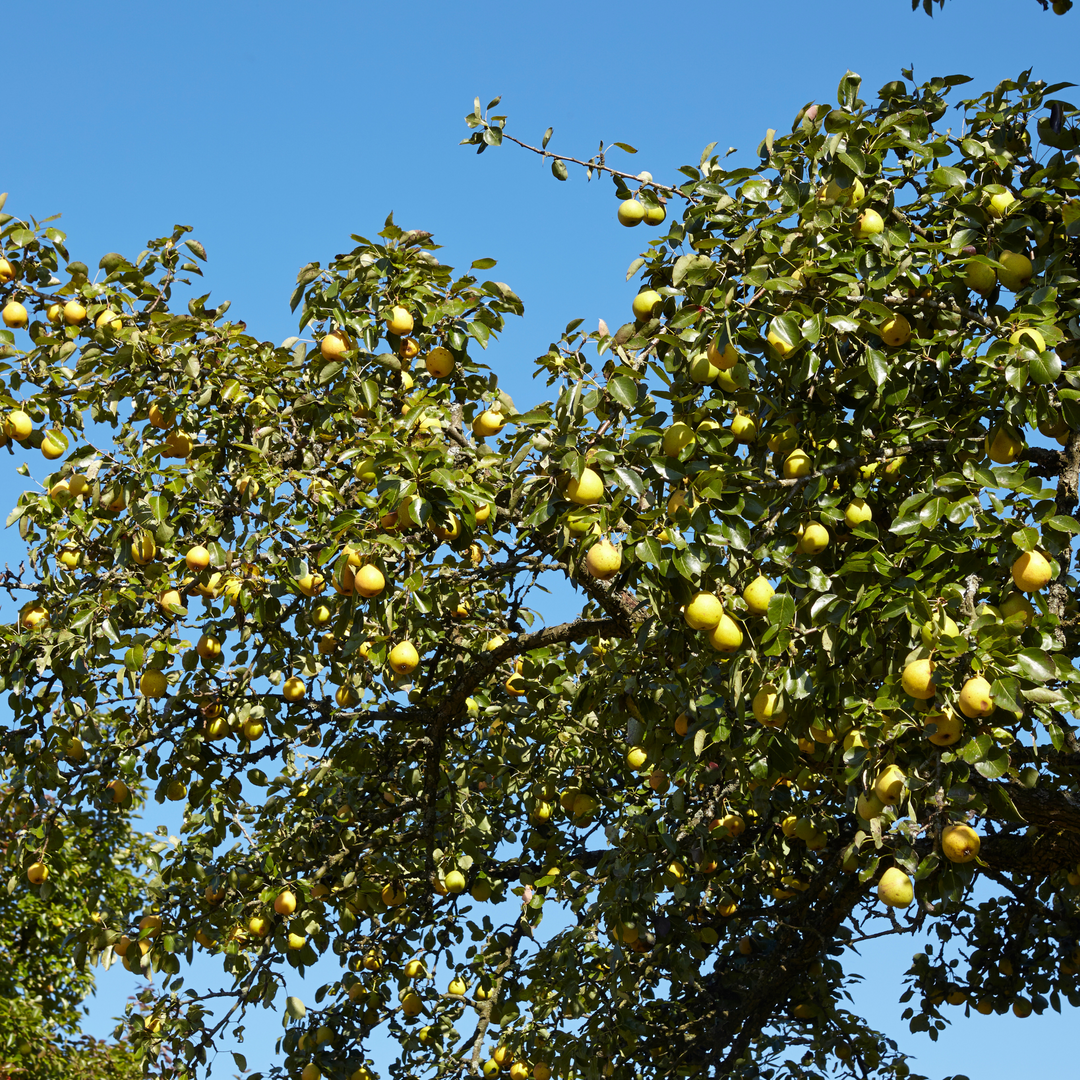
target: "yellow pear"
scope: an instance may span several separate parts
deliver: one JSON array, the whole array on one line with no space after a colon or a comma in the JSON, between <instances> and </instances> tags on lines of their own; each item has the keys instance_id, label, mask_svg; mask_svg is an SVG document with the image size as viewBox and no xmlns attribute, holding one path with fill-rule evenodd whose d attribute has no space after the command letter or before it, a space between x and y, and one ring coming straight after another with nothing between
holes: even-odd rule
<instances>
[{"instance_id":1,"label":"yellow pear","mask_svg":"<svg viewBox=\"0 0 1080 1080\"><path fill-rule=\"evenodd\" d=\"M1033 264L1025 255L1005 250L999 255L998 260L1002 267L997 273L998 279L1003 287L1012 292L1017 292L1028 284L1033 274Z\"/></svg>"},{"instance_id":2,"label":"yellow pear","mask_svg":"<svg viewBox=\"0 0 1080 1080\"><path fill-rule=\"evenodd\" d=\"M769 603L775 591L768 579L759 574L743 591L743 598L750 613L757 615L763 615L767 612Z\"/></svg>"},{"instance_id":3,"label":"yellow pear","mask_svg":"<svg viewBox=\"0 0 1080 1080\"><path fill-rule=\"evenodd\" d=\"M729 370L737 364L739 359L739 354L730 342L725 343L721 346L719 337L710 340L707 351L708 360L720 370Z\"/></svg>"},{"instance_id":4,"label":"yellow pear","mask_svg":"<svg viewBox=\"0 0 1080 1080\"><path fill-rule=\"evenodd\" d=\"M981 839L974 829L965 824L949 825L943 830L941 840L943 852L948 860L954 863L965 863L970 862L977 858L981 844Z\"/></svg>"},{"instance_id":5,"label":"yellow pear","mask_svg":"<svg viewBox=\"0 0 1080 1080\"><path fill-rule=\"evenodd\" d=\"M882 233L884 229L884 223L880 214L872 208L868 208L859 215L854 227L854 231L857 237L863 238Z\"/></svg>"},{"instance_id":6,"label":"yellow pear","mask_svg":"<svg viewBox=\"0 0 1080 1080\"><path fill-rule=\"evenodd\" d=\"M419 664L419 657L417 651L411 642L405 641L394 646L389 655L388 662L396 674L403 675L411 673Z\"/></svg>"},{"instance_id":7,"label":"yellow pear","mask_svg":"<svg viewBox=\"0 0 1080 1080\"><path fill-rule=\"evenodd\" d=\"M888 907L906 908L911 904L914 898L914 887L911 878L897 867L890 867L884 873L879 881L878 888L878 898Z\"/></svg>"},{"instance_id":8,"label":"yellow pear","mask_svg":"<svg viewBox=\"0 0 1080 1080\"><path fill-rule=\"evenodd\" d=\"M487 409L479 414L473 422L472 429L475 434L482 439L490 437L499 433L505 425L505 419L501 413L491 409Z\"/></svg>"},{"instance_id":9,"label":"yellow pear","mask_svg":"<svg viewBox=\"0 0 1080 1080\"><path fill-rule=\"evenodd\" d=\"M904 691L910 696L918 700L929 700L935 696L937 688L931 677L935 666L932 660L926 659L918 659L907 664L902 675L902 683Z\"/></svg>"},{"instance_id":10,"label":"yellow pear","mask_svg":"<svg viewBox=\"0 0 1080 1080\"><path fill-rule=\"evenodd\" d=\"M997 709L992 699L990 683L981 676L974 676L965 682L958 699L961 711L969 718L975 719L989 716Z\"/></svg>"},{"instance_id":11,"label":"yellow pear","mask_svg":"<svg viewBox=\"0 0 1080 1080\"><path fill-rule=\"evenodd\" d=\"M734 652L743 644L744 636L739 623L725 613L720 616L719 621L709 634L709 642L713 649L722 653Z\"/></svg>"},{"instance_id":12,"label":"yellow pear","mask_svg":"<svg viewBox=\"0 0 1080 1080\"><path fill-rule=\"evenodd\" d=\"M853 528L862 523L869 522L872 520L872 512L870 507L864 499L859 498L854 500L849 504L844 513L845 520L850 527Z\"/></svg>"},{"instance_id":13,"label":"yellow pear","mask_svg":"<svg viewBox=\"0 0 1080 1080\"><path fill-rule=\"evenodd\" d=\"M23 328L28 325L29 315L25 306L12 298L4 307L0 315L5 326L12 328Z\"/></svg>"},{"instance_id":14,"label":"yellow pear","mask_svg":"<svg viewBox=\"0 0 1080 1080\"><path fill-rule=\"evenodd\" d=\"M683 615L688 626L696 630L711 630L716 627L723 615L723 608L719 599L711 592L701 591L695 594L684 610Z\"/></svg>"},{"instance_id":15,"label":"yellow pear","mask_svg":"<svg viewBox=\"0 0 1080 1080\"><path fill-rule=\"evenodd\" d=\"M1024 448L1023 440L1013 427L1003 425L987 435L984 444L986 453L990 460L998 464L1011 464L1015 462Z\"/></svg>"},{"instance_id":16,"label":"yellow pear","mask_svg":"<svg viewBox=\"0 0 1080 1080\"><path fill-rule=\"evenodd\" d=\"M762 686L752 700L752 710L755 717L763 726L775 728L783 727L787 719L787 714L785 710L779 707L779 691L775 684L769 683Z\"/></svg>"},{"instance_id":17,"label":"yellow pear","mask_svg":"<svg viewBox=\"0 0 1080 1080\"><path fill-rule=\"evenodd\" d=\"M669 426L664 432L662 439L662 445L665 455L669 457L677 457L685 447L693 445L695 441L695 435L693 429L686 423L679 421Z\"/></svg>"},{"instance_id":18,"label":"yellow pear","mask_svg":"<svg viewBox=\"0 0 1080 1080\"><path fill-rule=\"evenodd\" d=\"M737 442L749 444L755 442L757 437L757 428L756 421L751 417L739 412L732 418L730 429Z\"/></svg>"},{"instance_id":19,"label":"yellow pear","mask_svg":"<svg viewBox=\"0 0 1080 1080\"><path fill-rule=\"evenodd\" d=\"M911 326L904 315L897 313L887 318L879 327L879 334L883 343L891 347L898 347L907 343L911 336Z\"/></svg>"},{"instance_id":20,"label":"yellow pear","mask_svg":"<svg viewBox=\"0 0 1080 1080\"><path fill-rule=\"evenodd\" d=\"M570 478L567 488L567 496L571 501L580 505L588 505L596 503L604 496L604 486L601 477L592 468L585 468L579 479Z\"/></svg>"},{"instance_id":21,"label":"yellow pear","mask_svg":"<svg viewBox=\"0 0 1080 1080\"><path fill-rule=\"evenodd\" d=\"M828 530L818 522L811 521L804 528L798 542L797 549L800 554L816 555L828 547L830 536Z\"/></svg>"},{"instance_id":22,"label":"yellow pear","mask_svg":"<svg viewBox=\"0 0 1080 1080\"><path fill-rule=\"evenodd\" d=\"M941 747L952 745L961 739L963 728L962 720L950 708L927 713L924 717L924 728L927 733L928 740L933 744Z\"/></svg>"},{"instance_id":23,"label":"yellow pear","mask_svg":"<svg viewBox=\"0 0 1080 1080\"><path fill-rule=\"evenodd\" d=\"M699 385L707 385L713 383L719 376L721 368L713 362L708 352L700 352L692 356L688 369L688 375L691 381Z\"/></svg>"},{"instance_id":24,"label":"yellow pear","mask_svg":"<svg viewBox=\"0 0 1080 1080\"><path fill-rule=\"evenodd\" d=\"M438 346L430 351L425 358L425 368L433 378L446 378L453 370L456 363L452 354L446 347Z\"/></svg>"},{"instance_id":25,"label":"yellow pear","mask_svg":"<svg viewBox=\"0 0 1080 1080\"><path fill-rule=\"evenodd\" d=\"M1029 327L1023 327L1014 331L1009 338L1010 344L1028 348L1038 353L1044 352L1046 348L1045 340L1042 334L1036 329Z\"/></svg>"},{"instance_id":26,"label":"yellow pear","mask_svg":"<svg viewBox=\"0 0 1080 1080\"><path fill-rule=\"evenodd\" d=\"M651 317L664 300L656 290L645 290L636 295L632 303L633 314L638 321L644 321Z\"/></svg>"},{"instance_id":27,"label":"yellow pear","mask_svg":"<svg viewBox=\"0 0 1080 1080\"><path fill-rule=\"evenodd\" d=\"M1014 583L1021 592L1034 592L1043 588L1050 582L1052 575L1052 568L1048 559L1037 550L1033 550L1024 553L1012 563L1011 571Z\"/></svg>"},{"instance_id":28,"label":"yellow pear","mask_svg":"<svg viewBox=\"0 0 1080 1080\"><path fill-rule=\"evenodd\" d=\"M295 702L300 700L306 695L306 685L298 676L291 676L282 683L282 697L289 702Z\"/></svg>"},{"instance_id":29,"label":"yellow pear","mask_svg":"<svg viewBox=\"0 0 1080 1080\"><path fill-rule=\"evenodd\" d=\"M811 459L802 449L797 448L785 457L783 465L783 474L786 479L795 479L809 475L811 467Z\"/></svg>"},{"instance_id":30,"label":"yellow pear","mask_svg":"<svg viewBox=\"0 0 1080 1080\"><path fill-rule=\"evenodd\" d=\"M385 578L381 571L373 565L367 564L362 566L355 572L353 582L356 593L365 598L372 598L381 593L385 586Z\"/></svg>"},{"instance_id":31,"label":"yellow pear","mask_svg":"<svg viewBox=\"0 0 1080 1080\"><path fill-rule=\"evenodd\" d=\"M621 549L604 538L590 548L586 558L586 566L591 575L602 581L610 580L618 574L622 564Z\"/></svg>"},{"instance_id":32,"label":"yellow pear","mask_svg":"<svg viewBox=\"0 0 1080 1080\"><path fill-rule=\"evenodd\" d=\"M901 798L906 777L903 771L899 766L893 764L886 767L875 780L874 793L884 806L892 806L898 804Z\"/></svg>"},{"instance_id":33,"label":"yellow pear","mask_svg":"<svg viewBox=\"0 0 1080 1080\"><path fill-rule=\"evenodd\" d=\"M617 217L620 224L629 227L635 227L645 219L645 205L632 197L621 202L618 208Z\"/></svg>"}]
</instances>

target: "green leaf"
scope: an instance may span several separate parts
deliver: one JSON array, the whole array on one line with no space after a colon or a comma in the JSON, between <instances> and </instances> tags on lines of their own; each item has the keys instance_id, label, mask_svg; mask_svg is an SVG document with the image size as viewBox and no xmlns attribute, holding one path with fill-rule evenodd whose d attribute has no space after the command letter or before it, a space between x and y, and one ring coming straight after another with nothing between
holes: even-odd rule
<instances>
[{"instance_id":1,"label":"green leaf","mask_svg":"<svg viewBox=\"0 0 1080 1080\"><path fill-rule=\"evenodd\" d=\"M553 175L557 180L564 181L568 179L568 171L564 162L557 158L552 160L551 170Z\"/></svg>"},{"instance_id":2,"label":"green leaf","mask_svg":"<svg viewBox=\"0 0 1080 1080\"><path fill-rule=\"evenodd\" d=\"M1033 681L1040 682L1045 682L1057 677L1056 668L1050 656L1041 649L1028 648L1017 654L1016 665L1025 676Z\"/></svg>"},{"instance_id":3,"label":"green leaf","mask_svg":"<svg viewBox=\"0 0 1080 1080\"><path fill-rule=\"evenodd\" d=\"M982 760L975 763L976 770L986 779L996 779L1005 774L1009 769L1010 759L1006 751L997 747L994 752Z\"/></svg>"},{"instance_id":4,"label":"green leaf","mask_svg":"<svg viewBox=\"0 0 1080 1080\"><path fill-rule=\"evenodd\" d=\"M608 381L607 389L612 398L625 408L630 409L637 403L638 393L638 384L632 379L626 376L617 376Z\"/></svg>"},{"instance_id":5,"label":"green leaf","mask_svg":"<svg viewBox=\"0 0 1080 1080\"><path fill-rule=\"evenodd\" d=\"M649 536L638 542L635 548L635 555L638 561L653 566L660 566L662 559L662 546L656 537Z\"/></svg>"},{"instance_id":6,"label":"green leaf","mask_svg":"<svg viewBox=\"0 0 1080 1080\"><path fill-rule=\"evenodd\" d=\"M622 466L618 466L612 470L622 489L628 491L634 498L638 498L645 492L645 485L641 477L636 471Z\"/></svg>"},{"instance_id":7,"label":"green leaf","mask_svg":"<svg viewBox=\"0 0 1080 1080\"><path fill-rule=\"evenodd\" d=\"M888 377L889 371L889 365L884 353L879 350L867 348L865 359L867 368L876 386L882 385Z\"/></svg>"},{"instance_id":8,"label":"green leaf","mask_svg":"<svg viewBox=\"0 0 1080 1080\"><path fill-rule=\"evenodd\" d=\"M705 567L705 564L692 548L689 547L675 553L672 561L679 573L688 580L695 581L699 578Z\"/></svg>"},{"instance_id":9,"label":"green leaf","mask_svg":"<svg viewBox=\"0 0 1080 1080\"><path fill-rule=\"evenodd\" d=\"M1056 352L1049 350L1039 353L1033 353L1029 360L1028 367L1028 378L1030 382L1039 385L1053 384L1059 377L1063 369L1062 363Z\"/></svg>"},{"instance_id":10,"label":"green leaf","mask_svg":"<svg viewBox=\"0 0 1080 1080\"><path fill-rule=\"evenodd\" d=\"M795 616L795 604L792 597L784 593L775 593L768 602L767 617L770 624L777 627L784 628L792 624Z\"/></svg>"}]
</instances>

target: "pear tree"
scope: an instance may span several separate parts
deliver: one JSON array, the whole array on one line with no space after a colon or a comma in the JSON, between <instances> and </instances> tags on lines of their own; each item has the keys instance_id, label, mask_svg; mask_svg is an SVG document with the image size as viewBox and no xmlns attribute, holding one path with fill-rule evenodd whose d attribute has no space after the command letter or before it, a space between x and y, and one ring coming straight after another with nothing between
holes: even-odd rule
<instances>
[{"instance_id":1,"label":"pear tree","mask_svg":"<svg viewBox=\"0 0 1080 1080\"><path fill-rule=\"evenodd\" d=\"M916 85L908 72L865 101L857 75L841 80L835 105L808 103L787 134L769 130L750 164L727 163L713 145L666 183L620 167L627 143L581 159L512 136L496 101L465 118L477 151L512 144L542 156L560 181L577 169L614 184L613 214L641 240L623 326L571 323L536 363L538 400L513 402L498 386L498 334L524 304L485 258L454 272L429 233L395 224L300 272L291 300L299 334L274 346L192 287L207 253L184 226L90 272L54 222L2 216L3 432L27 488L10 515L27 557L2 583L15 602L0 667L10 713L0 734L6 815L19 803L42 810L37 826L12 833L9 893L32 901L78 857L63 841L86 813L122 839L137 806L168 803L184 823L155 845L135 899L80 918L64 939L79 971L122 957L136 994L128 1034L147 1066L194 1078L266 1008L286 1019L273 1076L368 1080L387 1038L397 1046L391 1077L852 1077L909 1075L903 1053L848 1006L860 941L906 935L917 950L903 986L904 1021L932 1037L970 1011L1024 1015L1080 1005L1080 817L1075 539L1080 452L1079 111L1029 73L959 101L960 75ZM294 985L318 961L337 974L302 1000ZM209 990L186 981L196 952L221 975Z\"/></svg>"}]
</instances>

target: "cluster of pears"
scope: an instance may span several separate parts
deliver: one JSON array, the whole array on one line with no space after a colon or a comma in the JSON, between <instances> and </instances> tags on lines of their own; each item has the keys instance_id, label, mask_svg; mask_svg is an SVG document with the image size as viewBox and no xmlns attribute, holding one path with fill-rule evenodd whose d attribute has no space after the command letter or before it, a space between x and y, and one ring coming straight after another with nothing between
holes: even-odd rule
<instances>
[{"instance_id":1,"label":"cluster of pears","mask_svg":"<svg viewBox=\"0 0 1080 1080\"><path fill-rule=\"evenodd\" d=\"M934 680L935 662L928 657L908 661L900 678L904 691L918 703L926 703L928 709L925 719L927 739L939 747L951 746L962 738L963 720L947 705L934 708L928 704L936 698L938 687ZM1021 554L1012 564L1011 575L1017 591L1006 598L995 613L1027 626L1035 617L1034 608L1023 594L1043 589L1052 579L1052 565L1045 555L1034 549ZM907 777L897 764L889 764L877 777L872 789L859 797L857 812L862 819L871 820L901 800ZM953 821L942 830L940 839L942 854L953 863L966 863L977 859L980 847L980 836L969 824ZM984 720L996 711L990 682L981 674L973 674L965 681L957 697L957 705L961 714L969 719ZM885 872L879 882L879 898L889 906L904 907L911 903L914 895L911 880L902 870L894 867ZM930 650L939 637L953 638L961 636L960 629L952 618L941 612L921 628L923 646Z\"/></svg>"},{"instance_id":2,"label":"cluster of pears","mask_svg":"<svg viewBox=\"0 0 1080 1080\"><path fill-rule=\"evenodd\" d=\"M744 635L742 626L724 610L723 603L715 593L701 590L695 593L683 609L683 618L690 629L707 632L709 645L718 653L733 653L743 645ZM743 590L743 599L750 615L761 616L767 612L769 603L774 593L774 588L766 577L759 575Z\"/></svg>"},{"instance_id":3,"label":"cluster of pears","mask_svg":"<svg viewBox=\"0 0 1080 1080\"><path fill-rule=\"evenodd\" d=\"M617 213L618 222L627 227L634 227L643 222L650 226L658 226L666 219L666 211L662 201L657 197L653 196L644 202L635 197L631 197L620 202ZM652 174L643 171L636 178L643 187L653 182Z\"/></svg>"}]
</instances>

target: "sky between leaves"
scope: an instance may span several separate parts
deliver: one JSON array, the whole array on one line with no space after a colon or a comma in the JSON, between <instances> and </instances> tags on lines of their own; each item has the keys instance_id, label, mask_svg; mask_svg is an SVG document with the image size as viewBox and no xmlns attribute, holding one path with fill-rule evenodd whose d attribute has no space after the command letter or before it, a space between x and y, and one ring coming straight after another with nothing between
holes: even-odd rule
<instances>
[{"instance_id":1,"label":"sky between leaves","mask_svg":"<svg viewBox=\"0 0 1080 1080\"><path fill-rule=\"evenodd\" d=\"M576 173L560 185L540 159L508 146L481 156L456 144L467 134L462 115L500 94L510 133L537 144L548 124L556 129L550 149L588 158L601 140L637 146L636 156L613 150L609 164L669 181L710 142L739 148L730 163L751 164L767 127L787 132L799 108L811 100L834 101L837 82L849 67L863 76L865 97L912 65L917 80L953 73L971 74L973 95L1029 67L1047 82L1079 79L1080 10L1058 19L1033 0L951 0L933 19L911 12L909 0L685 0L673 9L640 0L483 6L416 0L407 6L376 0L186 2L183 6L109 0L96 4L7 4L2 17L5 101L0 189L10 191L7 212L40 218L61 211L72 255L93 267L106 250L136 256L147 239L188 223L211 257L202 286L260 337L278 342L297 332L287 304L299 266L350 249L349 233L374 236L391 210L400 226L433 231L442 260L462 269L481 256L500 260L491 277L508 282L527 306L485 358L522 410L545 396L543 384L530 384L533 359L576 317L616 327L628 319L635 288L624 272L649 236L616 223L614 187ZM915 1065L932 1077L961 1073L987 1080L1075 1064L1074 1016L958 1018L937 1044L907 1034L897 1001L912 942L907 939L866 950L857 1008L919 1058ZM118 967L102 977L87 1028L105 1035L133 983ZM243 1049L252 1070L270 1065L280 1021L269 1013L253 1021ZM0 474L0 503L9 508L24 485L12 464ZM21 547L14 532L0 536L0 559L17 564ZM215 1072L232 1075L232 1059L219 1057ZM335 960L319 965L332 977Z\"/></svg>"}]
</instances>

